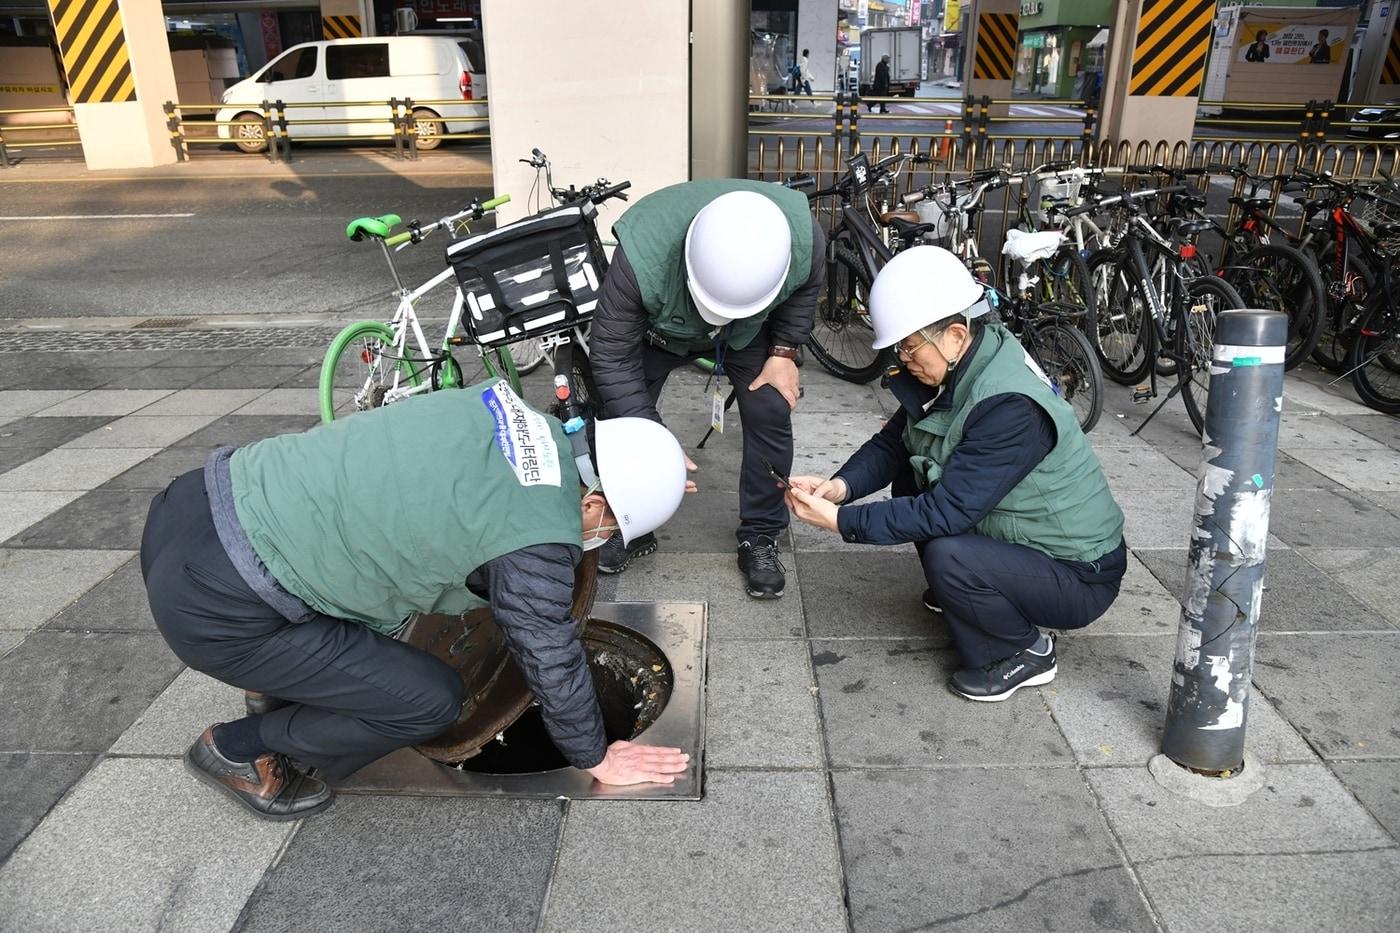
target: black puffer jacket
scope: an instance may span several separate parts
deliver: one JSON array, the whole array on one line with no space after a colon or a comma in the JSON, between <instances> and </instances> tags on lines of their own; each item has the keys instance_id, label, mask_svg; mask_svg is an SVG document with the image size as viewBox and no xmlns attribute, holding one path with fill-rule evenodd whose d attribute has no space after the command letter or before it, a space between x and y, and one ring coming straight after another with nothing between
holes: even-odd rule
<instances>
[{"instance_id":1,"label":"black puffer jacket","mask_svg":"<svg viewBox=\"0 0 1400 933\"><path fill-rule=\"evenodd\" d=\"M644 417L661 421L646 389L642 356L649 316L643 304L636 276L621 246L615 250L604 282L592 328L590 355L596 384L605 406L605 417ZM826 279L826 239L823 229L814 218L811 269L807 281L769 314L766 331L775 345L804 346L809 340L817 303Z\"/></svg>"}]
</instances>

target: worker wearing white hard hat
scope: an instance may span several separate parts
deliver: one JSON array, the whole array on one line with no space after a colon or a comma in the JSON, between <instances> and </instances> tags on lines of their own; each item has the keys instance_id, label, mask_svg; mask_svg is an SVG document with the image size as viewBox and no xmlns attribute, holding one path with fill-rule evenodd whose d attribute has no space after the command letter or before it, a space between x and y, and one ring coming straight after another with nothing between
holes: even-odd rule
<instances>
[{"instance_id":1,"label":"worker wearing white hard hat","mask_svg":"<svg viewBox=\"0 0 1400 933\"><path fill-rule=\"evenodd\" d=\"M649 419L621 418L599 423L579 460L560 422L530 406L502 380L419 396L312 429L213 452L204 468L184 474L154 498L142 539L141 566L155 623L176 655L194 669L248 692L245 716L208 726L185 754L192 775L266 820L293 820L322 811L334 800L331 784L397 748L428 741L456 725L465 698L485 685L464 680L496 669L478 664L457 670L433 654L393 637L415 613L456 615L487 607L541 712L552 741L568 762L606 784L670 783L689 766L683 750L609 741L572 610L576 572L584 554L612 537L632 538L652 532L674 514L688 486L684 450L665 427ZM433 436L433 457L401 439Z\"/></svg>"},{"instance_id":2,"label":"worker wearing white hard hat","mask_svg":"<svg viewBox=\"0 0 1400 933\"><path fill-rule=\"evenodd\" d=\"M727 378L733 390L715 403L708 384L702 404L721 424L729 402L738 401L743 450L739 490L738 563L747 593L756 598L782 597L786 579L777 544L791 517L768 469L788 472L793 456L791 413L801 395L797 360L800 347L807 343L825 276L825 237L802 194L779 185L744 180L726 179L678 184L646 196L630 207L613 228L619 243L610 263L593 323L589 354L606 417L634 416L660 420L657 402L671 370L704 357L714 362L716 375ZM600 557L600 571L616 573L658 548L654 535L611 540Z\"/></svg>"},{"instance_id":3,"label":"worker wearing white hard hat","mask_svg":"<svg viewBox=\"0 0 1400 933\"><path fill-rule=\"evenodd\" d=\"M948 683L957 695L976 701L1004 701L1022 687L1048 684L1057 674L1054 639L1042 631L1081 628L1102 615L1116 598L1127 560L1122 513L1111 494L1099 461L1081 431L1075 414L1005 326L985 322L985 291L955 255L934 246L918 246L896 255L877 275L870 292L870 308L876 348L894 347L900 367L887 382L900 406L894 417L830 478L794 476L788 503L800 520L840 534L847 542L888 545L914 543L927 581L922 604L947 620L961 664ZM858 502L889 485L893 496L886 501Z\"/></svg>"}]
</instances>

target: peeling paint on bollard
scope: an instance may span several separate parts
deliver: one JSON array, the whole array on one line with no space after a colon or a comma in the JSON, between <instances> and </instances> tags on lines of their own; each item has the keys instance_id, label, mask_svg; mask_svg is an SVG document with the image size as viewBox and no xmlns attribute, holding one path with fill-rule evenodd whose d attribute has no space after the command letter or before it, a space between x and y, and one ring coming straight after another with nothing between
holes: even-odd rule
<instances>
[{"instance_id":1,"label":"peeling paint on bollard","mask_svg":"<svg viewBox=\"0 0 1400 933\"><path fill-rule=\"evenodd\" d=\"M1218 318L1204 433L1203 460L1196 495L1196 522L1191 535L1184 600L1162 747L1163 753L1178 764L1204 773L1238 773L1243 762L1252 658L1262 593L1282 393L1286 315L1263 311L1225 311Z\"/></svg>"}]
</instances>

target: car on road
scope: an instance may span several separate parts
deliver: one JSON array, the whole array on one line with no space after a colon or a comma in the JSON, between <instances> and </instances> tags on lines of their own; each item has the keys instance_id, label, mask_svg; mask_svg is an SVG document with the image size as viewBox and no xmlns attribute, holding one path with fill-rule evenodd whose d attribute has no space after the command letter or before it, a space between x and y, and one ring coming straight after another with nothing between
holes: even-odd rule
<instances>
[{"instance_id":1,"label":"car on road","mask_svg":"<svg viewBox=\"0 0 1400 933\"><path fill-rule=\"evenodd\" d=\"M1400 110L1400 100L1390 100L1383 103L1361 109L1354 112L1351 119L1353 125L1347 128L1347 137L1379 139L1394 137L1400 138L1400 124ZM1378 126L1368 124L1386 124Z\"/></svg>"},{"instance_id":2,"label":"car on road","mask_svg":"<svg viewBox=\"0 0 1400 933\"><path fill-rule=\"evenodd\" d=\"M217 116L219 138L229 139L245 152L261 152L266 146L262 101L280 101L286 104L287 134L291 139L306 138L391 136L394 131L387 102L393 97L415 101L411 112L420 150L438 147L443 133L475 132L487 126L486 104L472 101L485 99L485 76L480 44L473 39L445 36L395 36L317 41L294 46L252 76L226 89Z\"/></svg>"}]
</instances>

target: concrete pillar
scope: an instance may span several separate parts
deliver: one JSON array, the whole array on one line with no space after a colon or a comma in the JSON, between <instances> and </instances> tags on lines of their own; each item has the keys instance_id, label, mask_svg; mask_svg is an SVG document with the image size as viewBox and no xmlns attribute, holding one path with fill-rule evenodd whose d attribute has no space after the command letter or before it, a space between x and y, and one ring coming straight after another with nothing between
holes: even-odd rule
<instances>
[{"instance_id":1,"label":"concrete pillar","mask_svg":"<svg viewBox=\"0 0 1400 933\"><path fill-rule=\"evenodd\" d=\"M796 52L799 56L803 48L811 51L809 68L812 78L812 89L814 93L831 93L835 87L836 63L836 30L838 10L837 0L799 0L798 10Z\"/></svg>"},{"instance_id":2,"label":"concrete pillar","mask_svg":"<svg viewBox=\"0 0 1400 933\"><path fill-rule=\"evenodd\" d=\"M1122 0L1117 8L1104 80L1099 140L1178 144L1191 141L1216 8L1214 0Z\"/></svg>"},{"instance_id":3,"label":"concrete pillar","mask_svg":"<svg viewBox=\"0 0 1400 933\"><path fill-rule=\"evenodd\" d=\"M750 50L750 4L744 0L694 0L691 4L691 25L693 41L690 51L690 136L689 172L692 179L747 176L748 76ZM833 17L831 42L834 56L835 21Z\"/></svg>"},{"instance_id":4,"label":"concrete pillar","mask_svg":"<svg viewBox=\"0 0 1400 933\"><path fill-rule=\"evenodd\" d=\"M483 0L483 20L489 90L495 192L512 194L513 201L500 211L504 221L524 217L535 172L518 161L537 147L551 157L556 185L586 184L603 175L613 181L631 180L633 198L688 178L690 171L689 11L685 3L637 3L627 0L550 4L546 23L539 5L505 0ZM600 209L604 231L628 204L612 201ZM706 75L705 94L724 81L719 71ZM746 55L739 59L734 80L742 92ZM545 193L540 205L550 203Z\"/></svg>"},{"instance_id":5,"label":"concrete pillar","mask_svg":"<svg viewBox=\"0 0 1400 933\"><path fill-rule=\"evenodd\" d=\"M1019 0L979 0L961 14L967 21L967 52L965 60L965 93L976 97L987 96L993 99L1010 99L1019 40ZM989 111L991 116L1005 116L1009 114L1009 105L997 105Z\"/></svg>"},{"instance_id":6,"label":"concrete pillar","mask_svg":"<svg viewBox=\"0 0 1400 933\"><path fill-rule=\"evenodd\" d=\"M160 5L143 0L48 0L69 84L69 92L88 169L145 167L176 162L177 156L171 144L163 103L176 99L176 84Z\"/></svg>"},{"instance_id":7,"label":"concrete pillar","mask_svg":"<svg viewBox=\"0 0 1400 933\"><path fill-rule=\"evenodd\" d=\"M321 0L320 5L322 24L322 38L327 39L356 38L367 34L365 30L366 20L361 0Z\"/></svg>"},{"instance_id":8,"label":"concrete pillar","mask_svg":"<svg viewBox=\"0 0 1400 933\"><path fill-rule=\"evenodd\" d=\"M1360 57L1351 89L1350 103L1382 102L1400 97L1400 4L1373 4Z\"/></svg>"}]
</instances>

